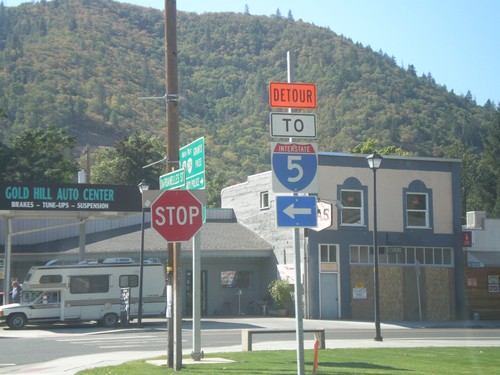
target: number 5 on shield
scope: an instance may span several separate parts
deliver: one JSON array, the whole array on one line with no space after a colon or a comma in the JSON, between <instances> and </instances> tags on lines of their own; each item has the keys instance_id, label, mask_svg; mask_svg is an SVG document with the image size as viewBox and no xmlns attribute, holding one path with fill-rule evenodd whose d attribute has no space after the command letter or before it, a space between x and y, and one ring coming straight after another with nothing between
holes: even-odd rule
<instances>
[{"instance_id":1,"label":"number 5 on shield","mask_svg":"<svg viewBox=\"0 0 500 375\"><path fill-rule=\"evenodd\" d=\"M290 176L288 179L289 182L293 183L297 182L301 180L304 174L303 169L299 162L300 162L302 158L301 157L300 155L289 155L287 159L287 166L288 170L292 171L293 170L297 170L297 173L295 177Z\"/></svg>"}]
</instances>

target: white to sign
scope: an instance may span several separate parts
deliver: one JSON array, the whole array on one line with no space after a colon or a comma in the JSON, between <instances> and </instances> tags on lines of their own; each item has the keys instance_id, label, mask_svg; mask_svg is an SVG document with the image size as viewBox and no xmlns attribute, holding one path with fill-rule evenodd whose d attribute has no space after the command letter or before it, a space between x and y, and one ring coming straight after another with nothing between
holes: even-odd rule
<instances>
[{"instance_id":1,"label":"white to sign","mask_svg":"<svg viewBox=\"0 0 500 375\"><path fill-rule=\"evenodd\" d=\"M284 113L270 112L270 121L271 137L278 137L311 138L316 138L316 114Z\"/></svg>"},{"instance_id":2,"label":"white to sign","mask_svg":"<svg viewBox=\"0 0 500 375\"><path fill-rule=\"evenodd\" d=\"M273 174L272 187L274 192L318 193L318 184L317 171L318 165L317 148L317 144L305 143L279 143L271 142L272 156L272 166Z\"/></svg>"}]
</instances>

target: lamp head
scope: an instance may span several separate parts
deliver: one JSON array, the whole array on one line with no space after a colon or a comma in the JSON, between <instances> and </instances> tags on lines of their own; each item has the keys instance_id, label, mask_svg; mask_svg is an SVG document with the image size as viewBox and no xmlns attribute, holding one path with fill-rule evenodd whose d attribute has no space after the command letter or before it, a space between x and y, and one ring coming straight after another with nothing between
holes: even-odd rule
<instances>
[{"instance_id":1,"label":"lamp head","mask_svg":"<svg viewBox=\"0 0 500 375\"><path fill-rule=\"evenodd\" d=\"M375 152L372 154L367 156L366 159L369 165L369 168L373 170L379 169L380 166L383 159L381 155L380 155L376 152Z\"/></svg>"},{"instance_id":2,"label":"lamp head","mask_svg":"<svg viewBox=\"0 0 500 375\"><path fill-rule=\"evenodd\" d=\"M149 188L149 183L148 185L144 179L137 185L142 195L143 191L147 191Z\"/></svg>"}]
</instances>

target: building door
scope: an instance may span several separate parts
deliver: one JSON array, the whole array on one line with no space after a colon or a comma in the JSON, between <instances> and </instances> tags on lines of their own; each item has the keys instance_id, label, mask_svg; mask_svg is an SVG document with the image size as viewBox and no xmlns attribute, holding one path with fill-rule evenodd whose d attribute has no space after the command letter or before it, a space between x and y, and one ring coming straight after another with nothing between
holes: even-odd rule
<instances>
[{"instance_id":1,"label":"building door","mask_svg":"<svg viewBox=\"0 0 500 375\"><path fill-rule=\"evenodd\" d=\"M192 270L187 270L186 273L186 300L185 298L186 303L185 308L186 316L191 317L193 312L192 305L193 289ZM201 315L206 317L207 311L207 296L206 292L207 276L207 271L202 269L201 274Z\"/></svg>"},{"instance_id":2,"label":"building door","mask_svg":"<svg viewBox=\"0 0 500 375\"><path fill-rule=\"evenodd\" d=\"M335 244L319 244L320 262L320 286L320 319L339 319L338 300L338 259L339 247Z\"/></svg>"},{"instance_id":3,"label":"building door","mask_svg":"<svg viewBox=\"0 0 500 375\"><path fill-rule=\"evenodd\" d=\"M338 306L338 273L320 273L320 319L339 319Z\"/></svg>"}]
</instances>

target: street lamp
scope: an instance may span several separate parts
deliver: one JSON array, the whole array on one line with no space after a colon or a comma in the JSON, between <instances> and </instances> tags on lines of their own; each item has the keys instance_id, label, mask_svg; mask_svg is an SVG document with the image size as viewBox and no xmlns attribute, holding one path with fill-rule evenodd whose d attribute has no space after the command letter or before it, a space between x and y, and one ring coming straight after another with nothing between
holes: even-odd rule
<instances>
[{"instance_id":1,"label":"street lamp","mask_svg":"<svg viewBox=\"0 0 500 375\"><path fill-rule=\"evenodd\" d=\"M141 239L140 262L139 288L138 316L138 325L142 325L143 300L143 284L144 262L144 232L145 216L145 212L144 203L142 197L143 192L148 190L149 186L144 179L138 184L139 191L141 192L142 221L141 222Z\"/></svg>"},{"instance_id":2,"label":"street lamp","mask_svg":"<svg viewBox=\"0 0 500 375\"><path fill-rule=\"evenodd\" d=\"M376 184L376 170L380 167L383 157L376 152L366 157L369 167L373 172L373 205L374 209L373 226L373 238L374 260L374 315L376 334L374 338L375 341L384 341L381 335L380 322L380 315L379 292L379 254L377 246L377 207Z\"/></svg>"}]
</instances>

